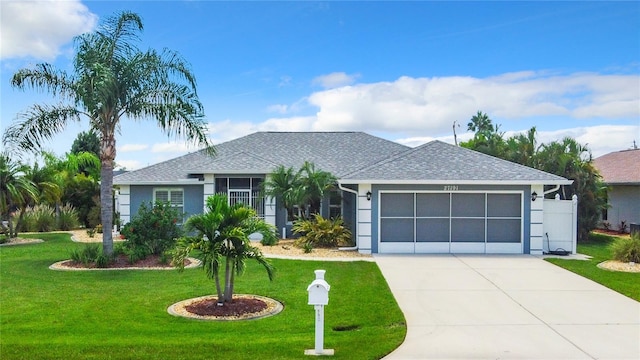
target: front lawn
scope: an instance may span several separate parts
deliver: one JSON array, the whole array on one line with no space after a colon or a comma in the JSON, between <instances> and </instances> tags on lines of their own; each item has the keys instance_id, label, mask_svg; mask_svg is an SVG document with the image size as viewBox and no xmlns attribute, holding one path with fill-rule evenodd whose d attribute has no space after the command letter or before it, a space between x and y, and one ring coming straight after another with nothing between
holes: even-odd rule
<instances>
[{"instance_id":1,"label":"front lawn","mask_svg":"<svg viewBox=\"0 0 640 360\"><path fill-rule=\"evenodd\" d=\"M236 283L236 294L251 293L275 298L284 304L284 311L273 317L253 321L221 322L200 321L174 317L166 313L167 307L178 301L215 293L213 283L206 278L201 269L185 270L182 274L175 271L52 271L47 267L57 261L68 259L71 250L82 245L71 242L66 234L38 234L30 236L46 239L40 244L0 247L0 359L302 359L304 350L314 348L314 309L308 305L306 288L314 278L313 269L326 269L326 281L331 285L329 305L325 309L325 348L334 348L336 359L379 359L401 344L406 334L404 318L376 264L369 262L329 262L273 260L277 273L275 281L269 282L265 272L256 264L249 263L246 273ZM336 332L333 327L350 330Z\"/></svg>"},{"instance_id":2,"label":"front lawn","mask_svg":"<svg viewBox=\"0 0 640 360\"><path fill-rule=\"evenodd\" d=\"M615 237L602 234L592 233L588 242L578 243L577 248L578 253L589 255L593 258L587 261L579 260L569 260L550 258L545 260L550 262L601 284L633 299L640 301L640 273L631 273L610 271L598 268L596 264L612 259L611 244L615 241Z\"/></svg>"}]
</instances>

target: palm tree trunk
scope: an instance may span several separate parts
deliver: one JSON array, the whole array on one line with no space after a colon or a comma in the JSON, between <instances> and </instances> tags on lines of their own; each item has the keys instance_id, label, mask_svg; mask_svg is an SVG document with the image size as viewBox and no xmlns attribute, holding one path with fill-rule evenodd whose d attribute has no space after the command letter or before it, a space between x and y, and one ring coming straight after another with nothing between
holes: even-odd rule
<instances>
[{"instance_id":1,"label":"palm tree trunk","mask_svg":"<svg viewBox=\"0 0 640 360\"><path fill-rule=\"evenodd\" d=\"M231 256L227 256L226 260L225 269L225 286L224 301L226 302L230 302L231 300L230 288L232 273L232 266L233 259Z\"/></svg>"},{"instance_id":2,"label":"palm tree trunk","mask_svg":"<svg viewBox=\"0 0 640 360\"><path fill-rule=\"evenodd\" d=\"M100 191L101 213L101 219L103 231L103 253L108 256L113 255L113 240L112 236L113 218L113 166L116 154L115 139L113 132L102 133L101 142L101 168Z\"/></svg>"}]
</instances>

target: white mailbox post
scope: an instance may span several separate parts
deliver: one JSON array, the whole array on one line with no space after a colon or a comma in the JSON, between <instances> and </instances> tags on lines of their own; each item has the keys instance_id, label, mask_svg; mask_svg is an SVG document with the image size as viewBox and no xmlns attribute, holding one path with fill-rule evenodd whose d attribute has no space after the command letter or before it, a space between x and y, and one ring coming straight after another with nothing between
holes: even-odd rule
<instances>
[{"instance_id":1,"label":"white mailbox post","mask_svg":"<svg viewBox=\"0 0 640 360\"><path fill-rule=\"evenodd\" d=\"M308 304L314 306L315 312L315 348L311 350L305 350L305 355L334 355L334 349L323 349L324 325L324 306L328 304L329 298L328 294L330 289L330 285L324 279L325 270L315 270L316 279L307 287L308 295Z\"/></svg>"}]
</instances>

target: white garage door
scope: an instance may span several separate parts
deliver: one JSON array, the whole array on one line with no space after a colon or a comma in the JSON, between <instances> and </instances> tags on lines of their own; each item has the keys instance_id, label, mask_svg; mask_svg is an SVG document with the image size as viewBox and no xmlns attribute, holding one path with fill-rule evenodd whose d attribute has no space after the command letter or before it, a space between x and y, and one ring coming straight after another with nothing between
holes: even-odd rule
<instances>
[{"instance_id":1,"label":"white garage door","mask_svg":"<svg viewBox=\"0 0 640 360\"><path fill-rule=\"evenodd\" d=\"M388 191L380 193L379 204L379 236L378 253L523 253L523 247L523 211L522 192L395 192Z\"/></svg>"}]
</instances>

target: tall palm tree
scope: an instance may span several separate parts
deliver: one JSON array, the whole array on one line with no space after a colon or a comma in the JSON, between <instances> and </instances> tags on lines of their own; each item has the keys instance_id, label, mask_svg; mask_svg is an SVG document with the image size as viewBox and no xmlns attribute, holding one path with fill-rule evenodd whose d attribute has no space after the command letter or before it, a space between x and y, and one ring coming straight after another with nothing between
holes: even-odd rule
<instances>
[{"instance_id":1,"label":"tall palm tree","mask_svg":"<svg viewBox=\"0 0 640 360\"><path fill-rule=\"evenodd\" d=\"M17 236L17 231L14 231L12 215L16 208L23 206L31 200L38 198L38 191L36 185L24 175L28 170L28 166L22 164L13 160L4 152L0 156L0 219L7 219L9 226L9 236L13 237Z\"/></svg>"},{"instance_id":2,"label":"tall palm tree","mask_svg":"<svg viewBox=\"0 0 640 360\"><path fill-rule=\"evenodd\" d=\"M140 51L135 43L144 26L138 14L126 11L105 20L97 31L75 37L76 50L73 73L55 69L51 64L41 63L32 68L19 70L12 78L12 85L18 89L33 88L46 91L64 101L56 105L34 105L24 113L19 114L19 122L8 129L4 136L5 142L17 145L23 149L32 150L40 147L42 141L62 131L69 122L88 118L91 130L96 131L100 139L101 182L100 187L101 217L103 228L103 250L107 255L113 252L112 228L113 224L113 169L116 156L116 132L120 127L120 119L143 120L148 119L155 120L158 126L170 135L182 136L214 153L207 137L202 106L196 93L196 80L185 60L176 52L165 50L159 53L154 50Z\"/></svg>"},{"instance_id":3,"label":"tall palm tree","mask_svg":"<svg viewBox=\"0 0 640 360\"><path fill-rule=\"evenodd\" d=\"M232 302L236 275L242 274L245 269L247 260L251 259L255 260L263 266L267 272L269 279L273 280L274 268L264 257L258 248L251 246L250 235L256 233L261 234L265 239L274 240L276 236L274 227L268 224L258 217L254 210L241 203L229 205L226 195L214 195L207 198L205 213L191 216L185 221L185 228L187 232L196 231L198 236L179 239L173 254L173 262L179 266L183 266L184 259L192 253L202 261L207 277L214 280L218 297L218 303L222 305L226 302ZM220 270L224 259L224 288L221 283Z\"/></svg>"},{"instance_id":4,"label":"tall palm tree","mask_svg":"<svg viewBox=\"0 0 640 360\"><path fill-rule=\"evenodd\" d=\"M478 111L476 115L472 116L472 117L467 125L469 130L474 132L484 134L485 136L493 132L494 128L491 120L487 114L480 111Z\"/></svg>"}]
</instances>

